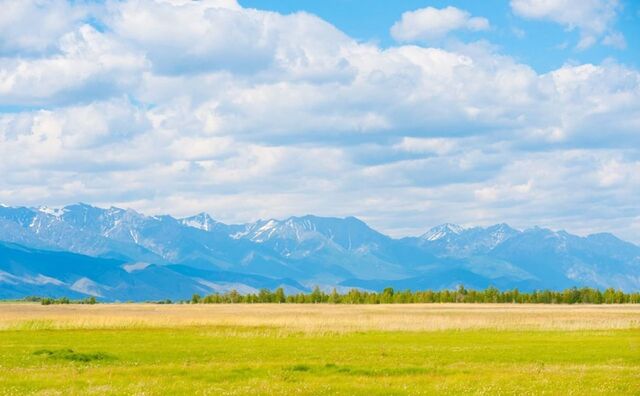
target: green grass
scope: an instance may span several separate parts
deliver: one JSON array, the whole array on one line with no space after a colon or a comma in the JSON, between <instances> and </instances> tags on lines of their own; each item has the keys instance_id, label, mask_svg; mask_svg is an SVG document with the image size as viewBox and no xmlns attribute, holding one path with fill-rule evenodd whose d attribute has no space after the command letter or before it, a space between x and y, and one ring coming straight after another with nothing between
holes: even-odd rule
<instances>
[{"instance_id":1,"label":"green grass","mask_svg":"<svg viewBox=\"0 0 640 396\"><path fill-rule=\"evenodd\" d=\"M492 330L413 332L359 332L330 335L307 333L284 333L275 329L231 327L185 327L172 329L68 330L25 330L0 332L0 394L146 394L209 394L213 395L236 394L351 394L374 395L413 394L569 394L582 395L605 394L640 394L640 330L581 331L577 332L543 331L502 331Z\"/></svg>"}]
</instances>

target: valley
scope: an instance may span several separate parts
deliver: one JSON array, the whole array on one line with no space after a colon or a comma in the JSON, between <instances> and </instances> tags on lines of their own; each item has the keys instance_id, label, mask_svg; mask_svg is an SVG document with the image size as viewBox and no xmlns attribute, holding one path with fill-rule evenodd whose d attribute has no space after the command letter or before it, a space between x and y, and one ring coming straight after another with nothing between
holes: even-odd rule
<instances>
[{"instance_id":1,"label":"valley","mask_svg":"<svg viewBox=\"0 0 640 396\"><path fill-rule=\"evenodd\" d=\"M640 384L640 306L526 306L494 305L456 306L448 304L375 306L295 305L187 305L103 304L92 306L42 306L34 304L0 304L0 394L69 394L73 395L166 394L238 395L273 394L294 395L333 394L378 395L399 394L569 394L636 395Z\"/></svg>"}]
</instances>

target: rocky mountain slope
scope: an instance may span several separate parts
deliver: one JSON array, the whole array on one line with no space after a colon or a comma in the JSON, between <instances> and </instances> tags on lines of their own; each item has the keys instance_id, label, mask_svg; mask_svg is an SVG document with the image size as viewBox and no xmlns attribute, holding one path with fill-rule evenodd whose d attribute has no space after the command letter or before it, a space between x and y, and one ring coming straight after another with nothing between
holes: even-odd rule
<instances>
[{"instance_id":1,"label":"rocky mountain slope","mask_svg":"<svg viewBox=\"0 0 640 396\"><path fill-rule=\"evenodd\" d=\"M315 285L323 287L380 289L388 286L413 289L452 288L461 283L468 287L483 288L492 285L504 288L518 287L524 290L578 286L611 287L633 290L640 288L640 247L621 240L610 234L598 234L585 237L539 228L517 230L505 224L483 227L465 228L451 223L437 226L418 237L395 239L378 232L356 218L294 217L283 220L261 220L251 224L229 225L217 221L204 213L180 219L169 216L146 216L135 211L116 208L105 209L78 203L59 209L0 206L0 299L28 294L93 295L106 299L124 299L185 298L195 292L204 294L233 288L246 291L283 286L289 291L307 290Z\"/></svg>"}]
</instances>

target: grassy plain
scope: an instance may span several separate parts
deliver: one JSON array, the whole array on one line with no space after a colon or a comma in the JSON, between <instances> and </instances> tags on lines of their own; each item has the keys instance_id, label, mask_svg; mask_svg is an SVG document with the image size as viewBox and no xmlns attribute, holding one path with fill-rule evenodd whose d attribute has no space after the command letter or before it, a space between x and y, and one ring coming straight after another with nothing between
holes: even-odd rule
<instances>
[{"instance_id":1,"label":"grassy plain","mask_svg":"<svg viewBox=\"0 0 640 396\"><path fill-rule=\"evenodd\" d=\"M273 394L294 395L337 394L554 394L640 394L640 306L408 305L172 305L145 305L141 304L44 306L32 304L0 304L0 395L27 394L57 395L118 394L154 395L159 394Z\"/></svg>"}]
</instances>

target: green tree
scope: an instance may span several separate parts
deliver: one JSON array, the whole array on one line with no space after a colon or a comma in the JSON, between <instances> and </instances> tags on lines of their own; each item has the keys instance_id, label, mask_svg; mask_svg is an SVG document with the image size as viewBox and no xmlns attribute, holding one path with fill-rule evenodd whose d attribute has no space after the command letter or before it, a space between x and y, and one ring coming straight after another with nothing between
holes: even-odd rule
<instances>
[{"instance_id":1,"label":"green tree","mask_svg":"<svg viewBox=\"0 0 640 396\"><path fill-rule=\"evenodd\" d=\"M384 289L380 297L380 302L384 304L386 304L393 303L394 291L394 289L390 287Z\"/></svg>"},{"instance_id":2,"label":"green tree","mask_svg":"<svg viewBox=\"0 0 640 396\"><path fill-rule=\"evenodd\" d=\"M314 303L321 303L323 299L323 294L319 287L320 286L315 286L311 294L311 302Z\"/></svg>"},{"instance_id":3,"label":"green tree","mask_svg":"<svg viewBox=\"0 0 640 396\"><path fill-rule=\"evenodd\" d=\"M286 300L284 289L281 287L280 287L276 289L274 295L274 302L280 303L284 303Z\"/></svg>"},{"instance_id":4,"label":"green tree","mask_svg":"<svg viewBox=\"0 0 640 396\"><path fill-rule=\"evenodd\" d=\"M260 303L267 303L272 302L272 297L271 293L269 289L264 288L259 291L258 298Z\"/></svg>"},{"instance_id":5,"label":"green tree","mask_svg":"<svg viewBox=\"0 0 640 396\"><path fill-rule=\"evenodd\" d=\"M329 298L328 302L332 304L338 304L340 301L340 296L337 291L336 288L333 288L333 289L329 297Z\"/></svg>"}]
</instances>

